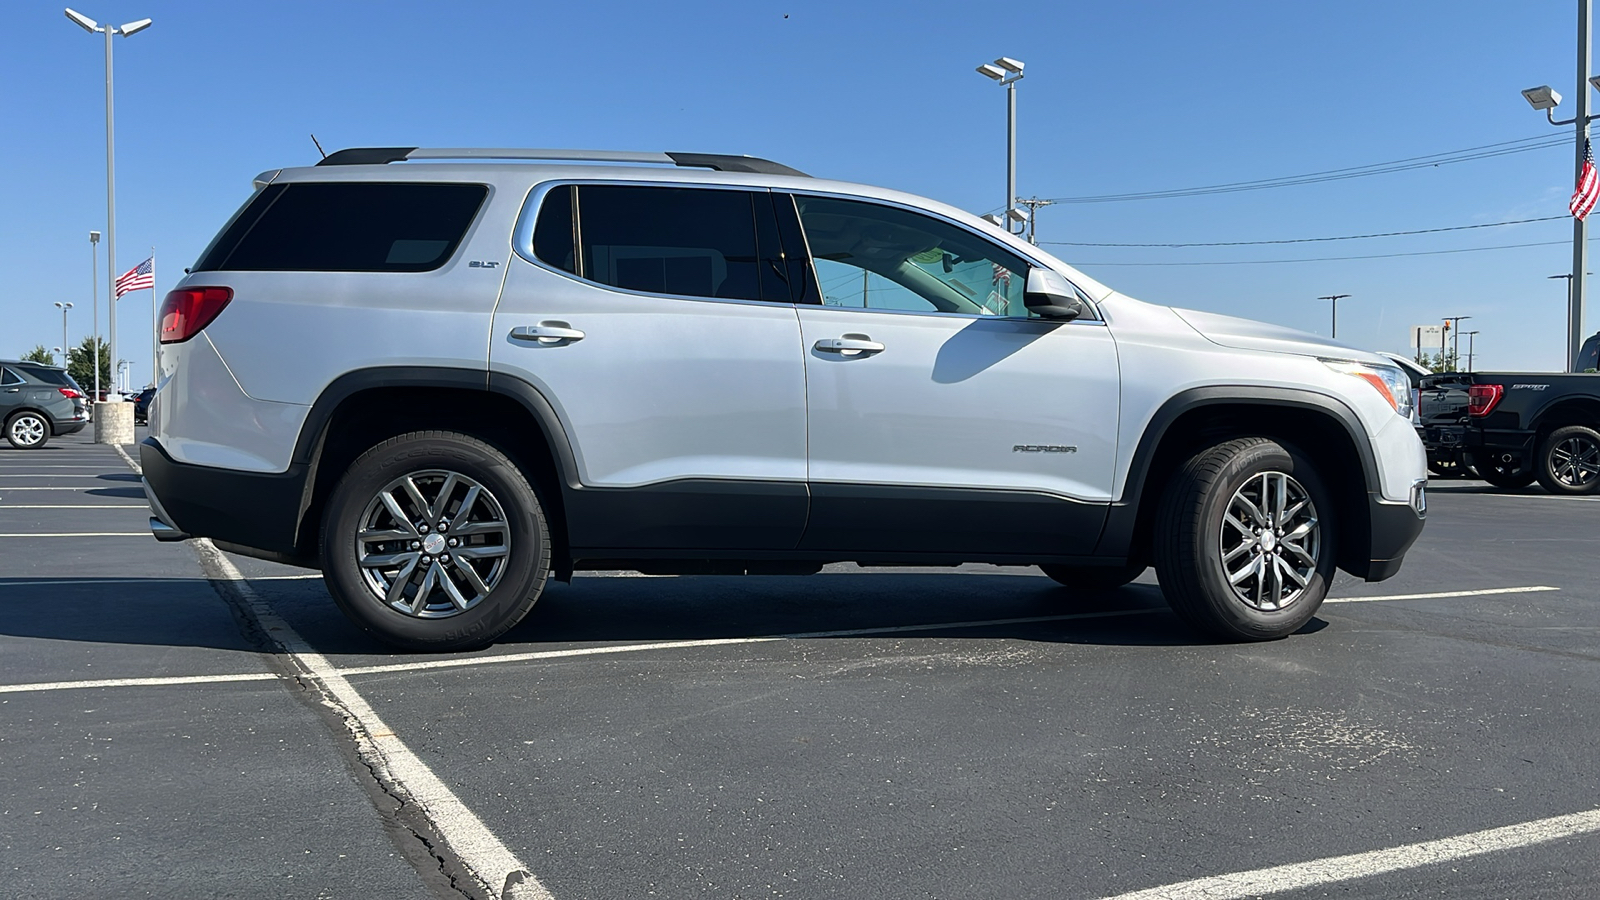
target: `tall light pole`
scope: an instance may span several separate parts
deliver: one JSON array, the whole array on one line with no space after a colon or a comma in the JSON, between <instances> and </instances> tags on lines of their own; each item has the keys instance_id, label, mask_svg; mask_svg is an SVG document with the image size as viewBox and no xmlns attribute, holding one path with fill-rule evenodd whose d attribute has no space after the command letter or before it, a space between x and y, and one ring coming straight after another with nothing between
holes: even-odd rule
<instances>
[{"instance_id":1,"label":"tall light pole","mask_svg":"<svg viewBox=\"0 0 1600 900\"><path fill-rule=\"evenodd\" d=\"M115 257L115 212L113 90L113 62L112 35L130 36L149 27L153 20L146 18L119 26L102 25L67 7L65 16L90 33L102 33L105 37L107 192L108 214L106 235L108 248L109 350L111 359L117 360L116 300L115 291L116 262ZM93 361L98 373L98 358ZM94 353L98 357L98 346Z\"/></svg>"},{"instance_id":2,"label":"tall light pole","mask_svg":"<svg viewBox=\"0 0 1600 900\"><path fill-rule=\"evenodd\" d=\"M1331 301L1331 311L1332 315L1331 330L1331 338L1337 338L1337 301L1352 296L1348 294L1334 294L1336 295L1323 296L1316 299Z\"/></svg>"},{"instance_id":3,"label":"tall light pole","mask_svg":"<svg viewBox=\"0 0 1600 900\"><path fill-rule=\"evenodd\" d=\"M63 318L63 339L62 341L63 353L66 353L65 348L70 347L68 340L68 333L67 312L75 305L70 302L55 301L54 306L61 309Z\"/></svg>"},{"instance_id":4,"label":"tall light pole","mask_svg":"<svg viewBox=\"0 0 1600 900\"><path fill-rule=\"evenodd\" d=\"M1473 371L1473 360L1475 340L1475 335L1480 332L1475 330L1465 333L1469 338L1469 345L1467 366L1466 371L1469 373Z\"/></svg>"},{"instance_id":5,"label":"tall light pole","mask_svg":"<svg viewBox=\"0 0 1600 900\"><path fill-rule=\"evenodd\" d=\"M1574 118L1557 122L1551 112L1561 101L1561 95L1546 85L1523 90L1522 94L1534 109L1545 111L1549 122L1556 126L1575 125L1575 185L1580 181L1590 134L1589 125L1594 116L1590 115L1586 82L1600 91L1600 77L1590 77L1591 51L1591 22L1592 0L1578 0L1577 71L1575 95L1576 108ZM1566 372L1573 372L1583 337L1583 306L1586 284L1587 230L1586 219L1574 216L1572 276L1570 282Z\"/></svg>"},{"instance_id":6,"label":"tall light pole","mask_svg":"<svg viewBox=\"0 0 1600 900\"><path fill-rule=\"evenodd\" d=\"M93 402L99 402L100 394L100 368L98 364L100 336L98 324L97 246L101 236L99 231L91 230L88 235L91 244L92 302L93 321L92 330L93 339L92 344L91 364L94 374L94 387Z\"/></svg>"},{"instance_id":7,"label":"tall light pole","mask_svg":"<svg viewBox=\"0 0 1600 900\"><path fill-rule=\"evenodd\" d=\"M981 65L975 71L1006 87L1008 100L1007 133L1007 176L1006 199L1002 214L1006 221L1008 231L1020 234L1030 215L1017 204L1016 176L1016 82L1023 78L1024 62L1008 57L999 57L994 62Z\"/></svg>"}]
</instances>

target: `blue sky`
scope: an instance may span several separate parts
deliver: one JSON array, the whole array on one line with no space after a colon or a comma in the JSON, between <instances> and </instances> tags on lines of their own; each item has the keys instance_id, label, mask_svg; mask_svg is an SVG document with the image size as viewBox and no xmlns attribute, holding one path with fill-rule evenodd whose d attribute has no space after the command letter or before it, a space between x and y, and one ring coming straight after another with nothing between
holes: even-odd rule
<instances>
[{"instance_id":1,"label":"blue sky","mask_svg":"<svg viewBox=\"0 0 1600 900\"><path fill-rule=\"evenodd\" d=\"M126 271L155 247L163 294L243 199L256 172L316 161L311 131L329 148L382 145L577 147L753 153L818 175L911 190L979 213L1000 206L1004 192L1004 92L972 69L1002 54L1028 63L1019 92L1019 193L1050 198L1178 188L1324 171L1556 133L1517 93L1542 82L1573 93L1576 2L1227 2L803 3L798 0L682 3L334 2L219 3L190 0L81 0L80 11L100 21L156 20L150 30L116 42L118 267ZM1409 326L1469 314L1480 368L1559 369L1564 348L1565 286L1545 276L1570 271L1570 219L1446 234L1282 246L1195 249L1049 247L1103 282L1141 299L1258 318L1326 334L1330 308L1315 297L1340 292L1340 340L1405 352ZM70 300L72 342L89 329L89 229L105 229L103 40L77 29L54 3L12 0L0 54L0 263L8 277L0 301L0 357L60 343L61 318L51 301ZM1272 240L1435 228L1564 214L1572 186L1572 147L1568 144L1498 158L1315 185L1177 199L1049 206L1039 217L1040 241L1175 242ZM142 385L149 370L150 292L127 295L118 310L121 349ZM1534 243L1551 245L1448 255L1280 264L1180 266L1159 263L1353 256Z\"/></svg>"}]
</instances>

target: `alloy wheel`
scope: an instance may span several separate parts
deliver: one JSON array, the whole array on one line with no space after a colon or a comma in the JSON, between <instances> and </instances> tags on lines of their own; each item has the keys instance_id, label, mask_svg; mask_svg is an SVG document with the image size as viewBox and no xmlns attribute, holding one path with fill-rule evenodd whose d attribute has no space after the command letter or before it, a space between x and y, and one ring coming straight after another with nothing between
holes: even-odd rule
<instances>
[{"instance_id":1,"label":"alloy wheel","mask_svg":"<svg viewBox=\"0 0 1600 900\"><path fill-rule=\"evenodd\" d=\"M1590 438L1583 435L1574 435L1558 442L1550 450L1550 470L1555 480L1569 487L1578 488L1586 487L1600 477L1600 447Z\"/></svg>"},{"instance_id":2,"label":"alloy wheel","mask_svg":"<svg viewBox=\"0 0 1600 900\"><path fill-rule=\"evenodd\" d=\"M1286 473L1270 471L1254 475L1233 494L1224 513L1219 544L1220 562L1235 596L1252 608L1263 611L1281 610L1300 598L1315 576L1322 546L1322 533L1317 511L1306 488Z\"/></svg>"},{"instance_id":3,"label":"alloy wheel","mask_svg":"<svg viewBox=\"0 0 1600 900\"><path fill-rule=\"evenodd\" d=\"M505 574L511 549L511 533L501 504L487 487L464 474L442 469L429 469L400 476L378 491L363 511L355 537L356 558L364 584L375 597L396 611L415 618L442 619L470 610L484 600Z\"/></svg>"},{"instance_id":4,"label":"alloy wheel","mask_svg":"<svg viewBox=\"0 0 1600 900\"><path fill-rule=\"evenodd\" d=\"M13 443L20 446L30 447L43 442L45 435L45 422L37 416L31 415L22 415L14 419L10 426L10 437Z\"/></svg>"}]
</instances>

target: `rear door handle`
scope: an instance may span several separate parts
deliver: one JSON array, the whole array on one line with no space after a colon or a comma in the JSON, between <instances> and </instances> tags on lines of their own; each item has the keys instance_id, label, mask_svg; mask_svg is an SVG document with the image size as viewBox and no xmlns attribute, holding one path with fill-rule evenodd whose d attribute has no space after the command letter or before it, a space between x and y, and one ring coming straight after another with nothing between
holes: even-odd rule
<instances>
[{"instance_id":1,"label":"rear door handle","mask_svg":"<svg viewBox=\"0 0 1600 900\"><path fill-rule=\"evenodd\" d=\"M546 345L554 345L575 342L584 338L585 332L571 328L567 322L551 320L542 322L533 326L515 326L508 336L516 341Z\"/></svg>"},{"instance_id":2,"label":"rear door handle","mask_svg":"<svg viewBox=\"0 0 1600 900\"><path fill-rule=\"evenodd\" d=\"M847 334L839 338L818 340L814 345L815 350L821 352L836 353L846 356L860 356L874 354L886 349L884 344L871 340L867 334Z\"/></svg>"}]
</instances>

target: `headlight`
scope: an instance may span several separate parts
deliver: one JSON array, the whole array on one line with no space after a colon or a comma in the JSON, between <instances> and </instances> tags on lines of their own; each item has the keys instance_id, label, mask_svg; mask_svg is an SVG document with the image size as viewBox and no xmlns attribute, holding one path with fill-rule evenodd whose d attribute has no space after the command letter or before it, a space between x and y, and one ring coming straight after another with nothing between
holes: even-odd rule
<instances>
[{"instance_id":1,"label":"headlight","mask_svg":"<svg viewBox=\"0 0 1600 900\"><path fill-rule=\"evenodd\" d=\"M1410 419L1412 413L1412 391L1408 376L1398 367L1322 358L1323 363L1336 372L1360 378L1376 389L1399 415Z\"/></svg>"}]
</instances>

